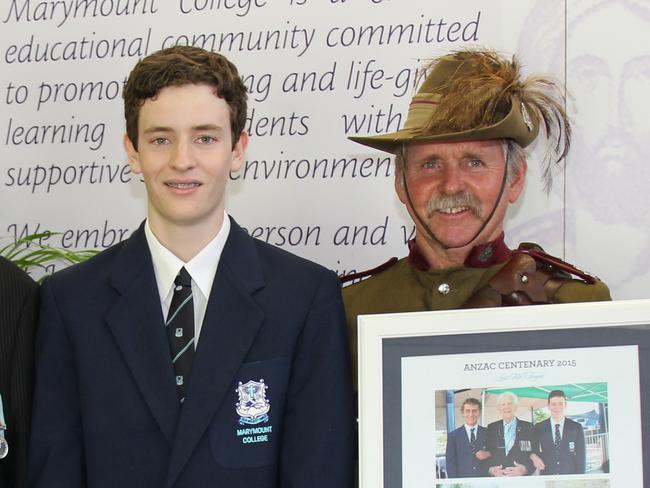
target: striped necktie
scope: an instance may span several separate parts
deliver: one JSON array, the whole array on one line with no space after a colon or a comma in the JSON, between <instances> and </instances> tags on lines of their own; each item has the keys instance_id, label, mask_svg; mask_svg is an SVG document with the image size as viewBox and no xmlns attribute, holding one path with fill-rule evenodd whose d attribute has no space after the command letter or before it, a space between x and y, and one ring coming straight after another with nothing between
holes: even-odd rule
<instances>
[{"instance_id":1,"label":"striped necktie","mask_svg":"<svg viewBox=\"0 0 650 488\"><path fill-rule=\"evenodd\" d=\"M186 389L191 369L194 351L194 314L191 283L191 277L184 267L182 267L174 282L174 293L166 321L166 325L175 375L175 380L181 404L185 398Z\"/></svg>"},{"instance_id":2,"label":"striped necktie","mask_svg":"<svg viewBox=\"0 0 650 488\"><path fill-rule=\"evenodd\" d=\"M556 448L559 448L561 443L561 439L560 426L559 424L555 424L554 433L554 444Z\"/></svg>"}]
</instances>

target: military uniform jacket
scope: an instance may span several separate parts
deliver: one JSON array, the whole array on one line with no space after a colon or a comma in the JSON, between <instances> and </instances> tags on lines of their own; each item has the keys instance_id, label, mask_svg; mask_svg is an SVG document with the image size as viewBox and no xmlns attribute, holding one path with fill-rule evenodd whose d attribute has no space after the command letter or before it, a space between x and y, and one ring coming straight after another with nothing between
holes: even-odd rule
<instances>
[{"instance_id":1,"label":"military uniform jacket","mask_svg":"<svg viewBox=\"0 0 650 488\"><path fill-rule=\"evenodd\" d=\"M489 282L511 259L511 254L501 239L477 248L468 259L469 265L444 269L430 269L411 240L410 247L411 251L408 257L401 259L386 269L362 281L343 288L343 293L354 366L356 366L357 344L357 315L458 309L485 287ZM607 286L601 281L591 284L567 277L554 294L553 300L559 303L611 300ZM481 258L487 255L486 248L491 250L487 259L482 262Z\"/></svg>"},{"instance_id":2,"label":"military uniform jacket","mask_svg":"<svg viewBox=\"0 0 650 488\"><path fill-rule=\"evenodd\" d=\"M55 274L42 285L42 310L37 337L36 383L29 463L30 487L41 488L203 488L351 487L353 480L354 419L348 350L339 282L333 272L252 238L234 220L216 271L182 406L179 401L168 342L151 258L142 226L129 239L80 264ZM267 418L252 418L237 405L254 400L256 404L268 401Z\"/></svg>"},{"instance_id":3,"label":"military uniform jacket","mask_svg":"<svg viewBox=\"0 0 650 488\"><path fill-rule=\"evenodd\" d=\"M535 470L530 456L535 450L537 444L533 425L529 422L517 418L516 435L514 443L511 449L506 453L505 448L504 427L503 420L496 421L489 424L487 430L487 449L492 456L486 461L490 467L496 466L509 467L514 467L516 463L526 466L528 476Z\"/></svg>"}]
</instances>

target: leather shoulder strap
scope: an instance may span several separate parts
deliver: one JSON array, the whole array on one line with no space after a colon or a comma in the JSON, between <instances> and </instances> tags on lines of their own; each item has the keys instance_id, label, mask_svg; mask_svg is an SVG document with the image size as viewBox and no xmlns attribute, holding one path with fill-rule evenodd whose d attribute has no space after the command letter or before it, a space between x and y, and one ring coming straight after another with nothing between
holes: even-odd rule
<instances>
[{"instance_id":1,"label":"leather shoulder strap","mask_svg":"<svg viewBox=\"0 0 650 488\"><path fill-rule=\"evenodd\" d=\"M554 256L545 253L539 245L532 243L521 243L519 248L513 251L513 254L526 254L532 257L538 264L557 269L580 278L589 284L593 284L599 281L597 277L593 276L571 264L564 261Z\"/></svg>"},{"instance_id":2,"label":"leather shoulder strap","mask_svg":"<svg viewBox=\"0 0 650 488\"><path fill-rule=\"evenodd\" d=\"M518 249L513 251L509 260L501 270L491 278L487 285L474 294L463 306L463 308L474 308L554 303L554 297L560 287L573 276L577 276L589 284L597 283L598 278L588 274L574 266L544 252L541 247L535 244L524 243Z\"/></svg>"}]
</instances>

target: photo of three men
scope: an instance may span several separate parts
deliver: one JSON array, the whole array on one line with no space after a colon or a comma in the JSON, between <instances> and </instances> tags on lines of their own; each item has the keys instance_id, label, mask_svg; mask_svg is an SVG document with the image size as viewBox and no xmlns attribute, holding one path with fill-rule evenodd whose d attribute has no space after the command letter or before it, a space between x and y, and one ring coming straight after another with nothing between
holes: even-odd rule
<instances>
[{"instance_id":1,"label":"photo of three men","mask_svg":"<svg viewBox=\"0 0 650 488\"><path fill-rule=\"evenodd\" d=\"M441 478L502 477L541 475L573 475L603 473L609 472L608 449L607 394L606 383L550 386L548 387L446 391L437 392L437 410L446 409L447 433L440 432L436 460L437 470ZM439 405L438 400L442 400L447 405Z\"/></svg>"}]
</instances>

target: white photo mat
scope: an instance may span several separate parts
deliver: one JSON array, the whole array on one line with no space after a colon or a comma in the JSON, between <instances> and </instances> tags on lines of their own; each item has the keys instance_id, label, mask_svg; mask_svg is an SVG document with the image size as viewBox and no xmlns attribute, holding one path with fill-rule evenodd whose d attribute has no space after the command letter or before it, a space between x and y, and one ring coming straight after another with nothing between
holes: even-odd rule
<instances>
[{"instance_id":1,"label":"white photo mat","mask_svg":"<svg viewBox=\"0 0 650 488\"><path fill-rule=\"evenodd\" d=\"M359 386L360 488L436 486L435 471L435 433L434 398L435 390L466 388L492 388L602 381L607 382L609 390L610 444L611 472L605 476L610 486L643 487L643 471L648 469L647 459L643 462L642 444L650 442L650 432L643 432L641 417L642 407L648 408L644 386L648 386L649 368L639 369L639 365L650 365L650 300L628 301L394 314L359 317ZM523 374L504 374L504 369L464 372L464 364L480 362L518 361L532 359L556 359L553 367L527 369ZM555 477L529 477L515 486L544 486L544 482ZM492 480L483 480L462 486L514 486L511 479L497 484ZM576 366L558 365L562 359L575 359ZM557 478L586 478L574 475ZM387 354L387 344L394 351Z\"/></svg>"}]
</instances>

